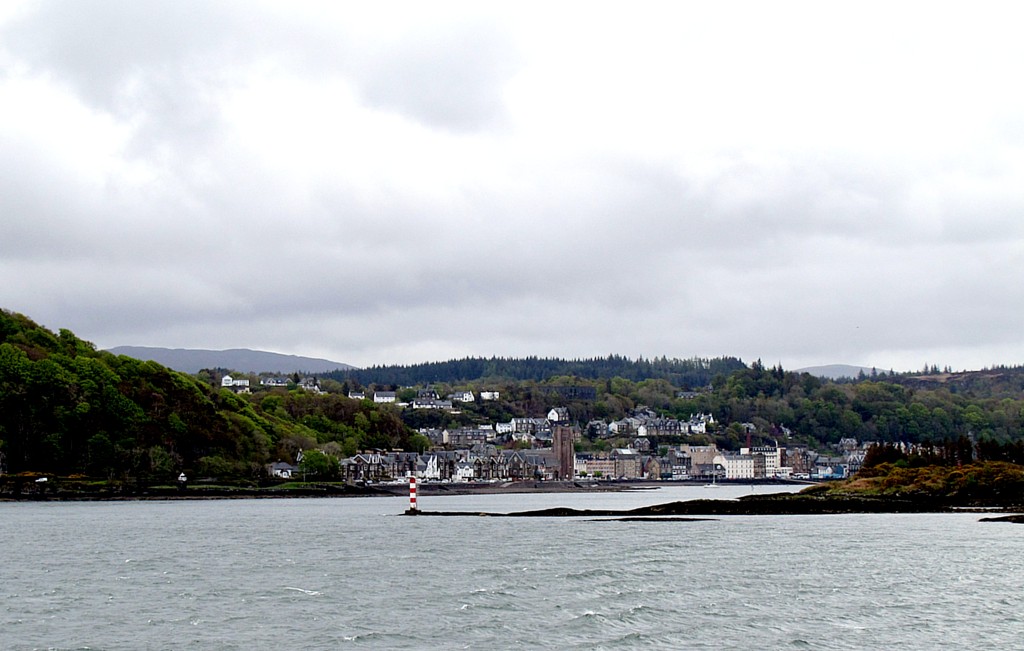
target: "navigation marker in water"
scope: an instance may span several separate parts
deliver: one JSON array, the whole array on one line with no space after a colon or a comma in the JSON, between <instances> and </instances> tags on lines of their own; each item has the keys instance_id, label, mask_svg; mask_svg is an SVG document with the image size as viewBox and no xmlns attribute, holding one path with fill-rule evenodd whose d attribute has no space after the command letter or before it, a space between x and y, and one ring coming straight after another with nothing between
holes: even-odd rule
<instances>
[{"instance_id":1,"label":"navigation marker in water","mask_svg":"<svg viewBox=\"0 0 1024 651\"><path fill-rule=\"evenodd\" d=\"M409 512L413 513L418 511L417 502L417 497L416 476L409 476L409 495L410 501Z\"/></svg>"}]
</instances>

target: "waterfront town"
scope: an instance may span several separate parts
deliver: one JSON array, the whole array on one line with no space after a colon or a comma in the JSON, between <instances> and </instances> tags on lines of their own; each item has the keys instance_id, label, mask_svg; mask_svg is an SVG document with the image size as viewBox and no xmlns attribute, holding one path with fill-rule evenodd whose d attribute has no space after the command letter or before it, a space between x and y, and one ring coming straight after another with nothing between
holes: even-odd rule
<instances>
[{"instance_id":1,"label":"waterfront town","mask_svg":"<svg viewBox=\"0 0 1024 651\"><path fill-rule=\"evenodd\" d=\"M409 477L429 482L563 481L589 479L616 480L727 482L842 479L857 472L870 444L843 438L828 455L799 446L749 444L737 451L721 450L714 444L652 445L651 438L666 436L681 438L704 434L716 423L713 414L696 413L686 420L662 417L642 405L626 418L609 422L593 420L584 424L571 422L567 408L555 407L546 414L469 427L425 428L418 430L431 444L424 452L367 450L339 460L339 476L347 482L376 482L403 481ZM404 408L455 411L460 403L499 399L497 391L461 391L441 398L436 391L424 389ZM269 475L286 479L300 476L303 455L300 451L294 464L281 460L268 467ZM396 391L351 391L349 399L396 404ZM576 449L585 434L589 440L627 441L627 445L598 452ZM222 387L245 392L249 383L223 376ZM313 378L300 379L298 386L312 392L320 391ZM271 387L286 380L268 377L260 382Z\"/></svg>"}]
</instances>

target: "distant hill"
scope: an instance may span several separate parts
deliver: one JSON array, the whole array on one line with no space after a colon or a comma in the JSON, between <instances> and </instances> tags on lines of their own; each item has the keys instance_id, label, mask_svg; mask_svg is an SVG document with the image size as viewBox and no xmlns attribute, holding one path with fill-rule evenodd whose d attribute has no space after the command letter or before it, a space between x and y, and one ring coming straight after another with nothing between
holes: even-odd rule
<instances>
[{"instance_id":1,"label":"distant hill","mask_svg":"<svg viewBox=\"0 0 1024 651\"><path fill-rule=\"evenodd\" d=\"M992 368L977 371L941 372L922 374L905 375L894 379L898 383L915 388L933 390L942 388L952 393L965 394L977 397L1005 399L1006 398L1020 399L1024 392L1024 366L997 366Z\"/></svg>"},{"instance_id":2,"label":"distant hill","mask_svg":"<svg viewBox=\"0 0 1024 651\"><path fill-rule=\"evenodd\" d=\"M856 379L861 372L870 377L873 368L841 364L834 364L796 369L796 373L807 373L814 376L826 378L834 380L844 378ZM876 369L878 373L883 373L882 369Z\"/></svg>"},{"instance_id":3,"label":"distant hill","mask_svg":"<svg viewBox=\"0 0 1024 651\"><path fill-rule=\"evenodd\" d=\"M263 372L278 373L325 373L333 371L355 369L350 365L324 359L306 357L246 349L214 350L192 349L173 349L154 347L120 346L108 350L113 354L124 355L143 360L154 361L169 368L186 373L195 373L204 368L223 368L235 371L257 373Z\"/></svg>"}]
</instances>

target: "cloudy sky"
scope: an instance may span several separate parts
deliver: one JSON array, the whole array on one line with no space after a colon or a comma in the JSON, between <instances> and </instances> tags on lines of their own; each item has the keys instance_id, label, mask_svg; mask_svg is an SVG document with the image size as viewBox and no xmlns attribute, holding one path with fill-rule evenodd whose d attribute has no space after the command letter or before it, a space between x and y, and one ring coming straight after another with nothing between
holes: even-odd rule
<instances>
[{"instance_id":1,"label":"cloudy sky","mask_svg":"<svg viewBox=\"0 0 1024 651\"><path fill-rule=\"evenodd\" d=\"M101 347L255 348L364 365L441 360L465 356L737 356L792 368L828 362L916 370L927 363L969 369L1024 362L1024 41L1018 32L1024 9L1015 3L872 2L502 3L154 0L0 1L0 307L25 314L52 329L66 327Z\"/></svg>"}]
</instances>

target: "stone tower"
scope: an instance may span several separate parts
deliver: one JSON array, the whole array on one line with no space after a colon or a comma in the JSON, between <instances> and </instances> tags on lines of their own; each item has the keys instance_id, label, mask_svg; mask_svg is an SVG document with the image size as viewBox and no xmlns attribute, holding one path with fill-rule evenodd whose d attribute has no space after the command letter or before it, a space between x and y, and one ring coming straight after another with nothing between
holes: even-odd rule
<instances>
[{"instance_id":1,"label":"stone tower","mask_svg":"<svg viewBox=\"0 0 1024 651\"><path fill-rule=\"evenodd\" d=\"M574 467L575 453L574 449L575 435L574 428L563 425L555 425L552 432L553 442L553 449L558 465L558 474L557 479L567 481L573 480L574 475Z\"/></svg>"}]
</instances>

